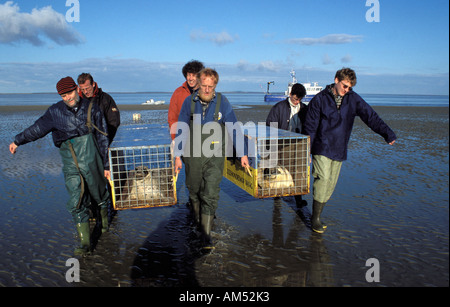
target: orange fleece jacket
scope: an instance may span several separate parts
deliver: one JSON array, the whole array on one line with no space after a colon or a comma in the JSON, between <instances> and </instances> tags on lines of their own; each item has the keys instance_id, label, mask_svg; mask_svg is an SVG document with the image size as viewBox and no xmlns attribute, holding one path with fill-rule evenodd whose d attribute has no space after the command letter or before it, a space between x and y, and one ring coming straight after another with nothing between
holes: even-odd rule
<instances>
[{"instance_id":1,"label":"orange fleece jacket","mask_svg":"<svg viewBox=\"0 0 450 307\"><path fill-rule=\"evenodd\" d=\"M171 128L174 123L178 122L178 117L183 103L187 97L191 95L190 91L188 87L187 82L184 82L182 85L175 90L170 100L170 103L168 113L168 120L169 128ZM176 133L175 134L171 134L171 137L173 141L175 139Z\"/></svg>"}]
</instances>

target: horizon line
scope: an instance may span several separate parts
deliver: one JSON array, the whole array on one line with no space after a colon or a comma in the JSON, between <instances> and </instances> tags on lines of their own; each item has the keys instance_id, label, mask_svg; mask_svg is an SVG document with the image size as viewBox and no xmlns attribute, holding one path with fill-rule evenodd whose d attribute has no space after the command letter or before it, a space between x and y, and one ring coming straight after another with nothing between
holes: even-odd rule
<instances>
[{"instance_id":1,"label":"horizon line","mask_svg":"<svg viewBox=\"0 0 450 307\"><path fill-rule=\"evenodd\" d=\"M398 94L390 93L359 93L359 95L382 95L405 96L440 96L449 97L449 94L402 94L396 93ZM126 91L122 92L118 91L112 91L107 93L116 94L141 94L154 93L173 94L173 92L171 91ZM39 94L37 95L44 94L53 94L58 95L58 92L31 92L27 93L0 93L0 95L28 95ZM233 93L254 94L258 94L265 95L268 93L262 93L258 91L220 91L220 93ZM273 92L269 94L284 94L284 92Z\"/></svg>"}]
</instances>

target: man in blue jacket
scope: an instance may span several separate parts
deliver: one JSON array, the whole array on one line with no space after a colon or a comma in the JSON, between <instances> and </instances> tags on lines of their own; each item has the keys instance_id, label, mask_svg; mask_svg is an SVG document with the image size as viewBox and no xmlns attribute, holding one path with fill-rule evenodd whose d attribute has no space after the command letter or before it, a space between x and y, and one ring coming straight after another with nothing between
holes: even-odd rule
<instances>
[{"instance_id":1,"label":"man in blue jacket","mask_svg":"<svg viewBox=\"0 0 450 307\"><path fill-rule=\"evenodd\" d=\"M10 144L9 149L12 154L16 153L17 147L37 140L51 133L55 147L60 148L60 154L62 158L65 182L69 197L67 208L71 214L76 225L80 240L80 247L74 250L76 255L84 255L90 253L89 205L91 196L100 208L102 220L102 232L107 231L107 202L109 198L106 178L110 177L108 153L108 142L106 121L98 105L80 98L77 92L77 86L71 77L67 77L60 80L56 86L58 92L61 96L62 100L48 108L44 115L39 118L35 123L16 136L14 142Z\"/></svg>"},{"instance_id":2,"label":"man in blue jacket","mask_svg":"<svg viewBox=\"0 0 450 307\"><path fill-rule=\"evenodd\" d=\"M175 160L175 172L178 173L182 167L181 155L185 164L186 186L189 191L189 200L193 208L195 221L200 224L200 228L202 235L202 249L207 252L214 248L210 235L213 221L218 204L220 188L219 186L223 176L225 156L230 150L226 148L228 137L232 138L238 157L241 157L241 167L249 167L248 158L246 154L247 150L240 126L231 105L225 96L215 91L219 78L216 71L207 67L197 74L199 89L185 99L180 112L176 126L176 131L171 131L171 134L176 134L174 150ZM243 142L238 145L238 140Z\"/></svg>"},{"instance_id":3,"label":"man in blue jacket","mask_svg":"<svg viewBox=\"0 0 450 307\"><path fill-rule=\"evenodd\" d=\"M311 222L312 230L319 233L323 233L326 227L320 220L320 216L325 205L334 191L339 175L342 163L347 159L347 149L355 117L359 116L363 122L375 132L382 136L389 145L393 145L396 139L396 135L368 104L356 93L351 90L356 84L356 74L351 68L344 68L336 72L334 84L329 85L309 102L304 129L304 133L310 136L314 183L313 184L313 210Z\"/></svg>"},{"instance_id":4,"label":"man in blue jacket","mask_svg":"<svg viewBox=\"0 0 450 307\"><path fill-rule=\"evenodd\" d=\"M275 125L276 128L286 130L297 133L304 133L303 129L307 111L307 106L301 101L306 95L306 88L301 84L296 82L292 87L289 97L275 104L271 109L266 120L266 125L271 126ZM303 207L307 205L306 201L302 199L302 195L294 195L297 207ZM292 151L287 149L286 152L281 154L289 161L290 161L294 158L289 156ZM297 170L291 169L286 165L291 174L295 174Z\"/></svg>"}]
</instances>

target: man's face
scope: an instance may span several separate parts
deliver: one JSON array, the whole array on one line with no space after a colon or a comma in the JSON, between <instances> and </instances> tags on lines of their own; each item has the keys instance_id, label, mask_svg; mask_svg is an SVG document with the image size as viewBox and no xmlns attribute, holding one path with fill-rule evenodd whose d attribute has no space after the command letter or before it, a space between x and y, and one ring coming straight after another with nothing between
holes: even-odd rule
<instances>
[{"instance_id":1,"label":"man's face","mask_svg":"<svg viewBox=\"0 0 450 307\"><path fill-rule=\"evenodd\" d=\"M299 99L297 95L293 94L290 95L291 103L295 106L297 106L301 101L300 97Z\"/></svg>"},{"instance_id":2,"label":"man's face","mask_svg":"<svg viewBox=\"0 0 450 307\"><path fill-rule=\"evenodd\" d=\"M61 95L61 96L64 102L67 106L72 108L76 106L77 105L79 100L79 96L76 90L71 91L73 92L69 92L62 94Z\"/></svg>"},{"instance_id":3,"label":"man's face","mask_svg":"<svg viewBox=\"0 0 450 307\"><path fill-rule=\"evenodd\" d=\"M202 101L206 102L210 102L214 96L216 84L215 85L215 81L212 77L206 76L202 76L200 80L199 95Z\"/></svg>"},{"instance_id":4,"label":"man's face","mask_svg":"<svg viewBox=\"0 0 450 307\"><path fill-rule=\"evenodd\" d=\"M335 78L335 88L336 92L339 96L343 96L347 93L352 90L352 86L350 82L347 80L345 80L339 81L338 78Z\"/></svg>"},{"instance_id":5,"label":"man's face","mask_svg":"<svg viewBox=\"0 0 450 307\"><path fill-rule=\"evenodd\" d=\"M88 98L90 98L94 96L94 88L93 84L91 84L90 80L86 80L85 83L81 84L79 84L79 87L83 94Z\"/></svg>"},{"instance_id":6,"label":"man's face","mask_svg":"<svg viewBox=\"0 0 450 307\"><path fill-rule=\"evenodd\" d=\"M186 78L186 80L189 86L195 90L198 86L196 74L194 73L189 73L188 71Z\"/></svg>"}]
</instances>

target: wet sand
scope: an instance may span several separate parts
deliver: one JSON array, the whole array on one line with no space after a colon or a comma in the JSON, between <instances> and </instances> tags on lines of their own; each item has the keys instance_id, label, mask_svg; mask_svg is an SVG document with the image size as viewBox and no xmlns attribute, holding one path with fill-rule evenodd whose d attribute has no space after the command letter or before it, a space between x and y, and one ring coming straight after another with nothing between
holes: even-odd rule
<instances>
[{"instance_id":1,"label":"wet sand","mask_svg":"<svg viewBox=\"0 0 450 307\"><path fill-rule=\"evenodd\" d=\"M0 137L4 152L0 159L0 200L2 211L0 218L0 286L57 286L64 287L83 286L203 286L208 287L251 286L352 286L356 287L393 286L449 286L449 118L448 107L373 107L396 133L399 140L391 147L357 119L350 143L348 161L344 162L336 190L323 212L323 219L329 227L323 235L313 233L309 227L312 199L311 194L304 196L308 203L307 208L297 209L292 198L257 200L225 179L221 183L220 203L213 231L216 248L210 255L199 254L197 238L190 228L183 171L178 180L178 204L171 207L120 211L113 217L110 232L99 237L93 256L80 259L80 283L67 283L65 276L67 270L66 261L71 257L77 241L75 228L65 207L67 198L58 150L52 144L50 136L36 142L19 147L15 157L6 151L15 134L32 124L47 107L0 107ZM137 106L120 106L123 125L133 124L132 113L141 113L142 123L166 123L167 106ZM264 121L271 106L236 107L236 115L240 121ZM380 283L366 282L366 261L370 258L377 258L380 265Z\"/></svg>"}]
</instances>

